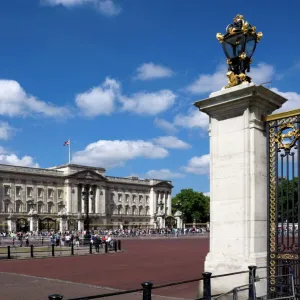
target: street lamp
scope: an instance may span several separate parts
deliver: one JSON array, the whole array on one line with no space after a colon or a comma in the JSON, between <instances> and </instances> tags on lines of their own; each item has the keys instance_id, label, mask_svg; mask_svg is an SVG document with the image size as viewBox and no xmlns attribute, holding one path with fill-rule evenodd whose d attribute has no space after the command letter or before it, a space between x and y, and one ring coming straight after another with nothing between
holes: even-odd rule
<instances>
[{"instance_id":1,"label":"street lamp","mask_svg":"<svg viewBox=\"0 0 300 300\"><path fill-rule=\"evenodd\" d=\"M243 16L238 14L234 19L232 24L229 24L226 29L226 34L217 33L216 37L222 45L226 58L227 56L228 71L227 75L228 79L228 86L224 87L227 88L232 87L244 83L251 83L251 78L245 74L250 71L250 65L252 61L252 57L255 51L257 43L259 42L263 35L262 32L256 32L256 27L251 25L246 21L245 21Z\"/></svg>"}]
</instances>

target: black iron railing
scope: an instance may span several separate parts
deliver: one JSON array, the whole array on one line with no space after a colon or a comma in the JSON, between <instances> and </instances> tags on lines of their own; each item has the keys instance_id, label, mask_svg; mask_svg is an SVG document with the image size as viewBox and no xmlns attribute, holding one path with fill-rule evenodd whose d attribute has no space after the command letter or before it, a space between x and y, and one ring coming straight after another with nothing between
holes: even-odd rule
<instances>
[{"instance_id":1,"label":"black iron railing","mask_svg":"<svg viewBox=\"0 0 300 300\"><path fill-rule=\"evenodd\" d=\"M203 295L195 300L204 300L219 299L219 300L232 298L233 299L244 298L242 299L257 300L256 284L260 281L265 280L265 286L268 287L267 282L271 279L268 277L261 277L257 276L257 271L261 269L269 269L270 266L257 267L252 265L249 266L247 271L243 271L217 275L213 275L209 272L204 272L201 277L193 279L159 285L155 285L151 282L141 282L142 288L103 294L66 299L69 300L82 300L97 299L128 294L139 293L143 300L152 300L152 291L159 289L174 286L190 283L197 282L201 283L203 288ZM294 272L294 268L288 261L286 263L276 267L289 267L290 271L289 274L285 274L281 276L281 274L275 276L278 287L277 294L272 293L272 299L277 299L281 298L284 299L297 297L297 285L295 284L293 276ZM219 278L243 274L248 274L248 284L237 287L223 294L216 295L212 295L212 287L211 280L215 278ZM49 300L60 300L64 299L63 295L57 294L48 295ZM267 288L266 293L266 297L271 294Z\"/></svg>"},{"instance_id":2,"label":"black iron railing","mask_svg":"<svg viewBox=\"0 0 300 300\"><path fill-rule=\"evenodd\" d=\"M90 243L84 246L81 245L77 247L72 243L68 246L63 246L47 245L37 246L33 245L21 247L12 246L0 247L0 259L28 258L41 257L69 256L75 255L90 254L94 254L99 252L103 253L113 252L117 252L122 250L121 240L116 240L111 244L106 242L98 246Z\"/></svg>"}]
</instances>

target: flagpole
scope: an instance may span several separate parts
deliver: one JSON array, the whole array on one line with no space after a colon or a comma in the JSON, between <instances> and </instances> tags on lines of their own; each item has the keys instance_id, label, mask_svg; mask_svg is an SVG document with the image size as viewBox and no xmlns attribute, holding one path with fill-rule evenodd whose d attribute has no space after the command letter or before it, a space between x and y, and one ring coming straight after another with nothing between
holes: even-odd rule
<instances>
[{"instance_id":1,"label":"flagpole","mask_svg":"<svg viewBox=\"0 0 300 300\"><path fill-rule=\"evenodd\" d=\"M69 146L68 144L69 148L69 165L71 162L71 141L69 137Z\"/></svg>"}]
</instances>

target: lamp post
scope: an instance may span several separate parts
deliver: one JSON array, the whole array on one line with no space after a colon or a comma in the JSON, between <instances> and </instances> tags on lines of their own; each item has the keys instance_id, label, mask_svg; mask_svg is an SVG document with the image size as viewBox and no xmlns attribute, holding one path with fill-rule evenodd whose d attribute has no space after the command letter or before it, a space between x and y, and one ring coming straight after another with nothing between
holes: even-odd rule
<instances>
[{"instance_id":1,"label":"lamp post","mask_svg":"<svg viewBox=\"0 0 300 300\"><path fill-rule=\"evenodd\" d=\"M91 191L90 190L91 185L90 184L86 184L82 193L82 196L84 200L85 212L85 222L84 222L86 225L86 234L89 234L90 225L89 210L89 196L93 195L93 192Z\"/></svg>"},{"instance_id":2,"label":"lamp post","mask_svg":"<svg viewBox=\"0 0 300 300\"><path fill-rule=\"evenodd\" d=\"M226 29L226 34L217 33L216 37L222 45L226 58L227 56L228 71L227 75L228 79L228 84L225 88L232 87L244 83L251 83L251 78L245 74L250 71L250 65L252 61L252 57L255 51L257 43L259 42L263 35L262 32L256 32L256 27L251 25L246 21L242 15L238 14L234 19L232 24L229 24Z\"/></svg>"}]
</instances>

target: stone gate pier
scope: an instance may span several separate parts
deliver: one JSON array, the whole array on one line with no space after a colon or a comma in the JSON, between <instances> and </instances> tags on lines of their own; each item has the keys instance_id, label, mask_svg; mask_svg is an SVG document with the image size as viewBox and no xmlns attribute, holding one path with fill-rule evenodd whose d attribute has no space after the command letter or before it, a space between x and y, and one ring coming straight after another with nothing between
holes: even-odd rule
<instances>
[{"instance_id":1,"label":"stone gate pier","mask_svg":"<svg viewBox=\"0 0 300 300\"><path fill-rule=\"evenodd\" d=\"M210 249L205 262L205 271L210 272L214 275L236 272L248 270L248 265L267 266L267 237L268 199L267 192L268 188L267 177L267 141L264 117L272 113L283 105L288 100L262 86L258 86L252 83L246 83L237 86L212 93L209 98L196 102L195 106L210 117L210 196L211 200L210 209ZM248 283L248 274L212 279L212 295L227 292L232 288ZM261 285L261 293L266 295L266 286ZM260 276L266 276L266 269L260 269Z\"/></svg>"}]
</instances>

